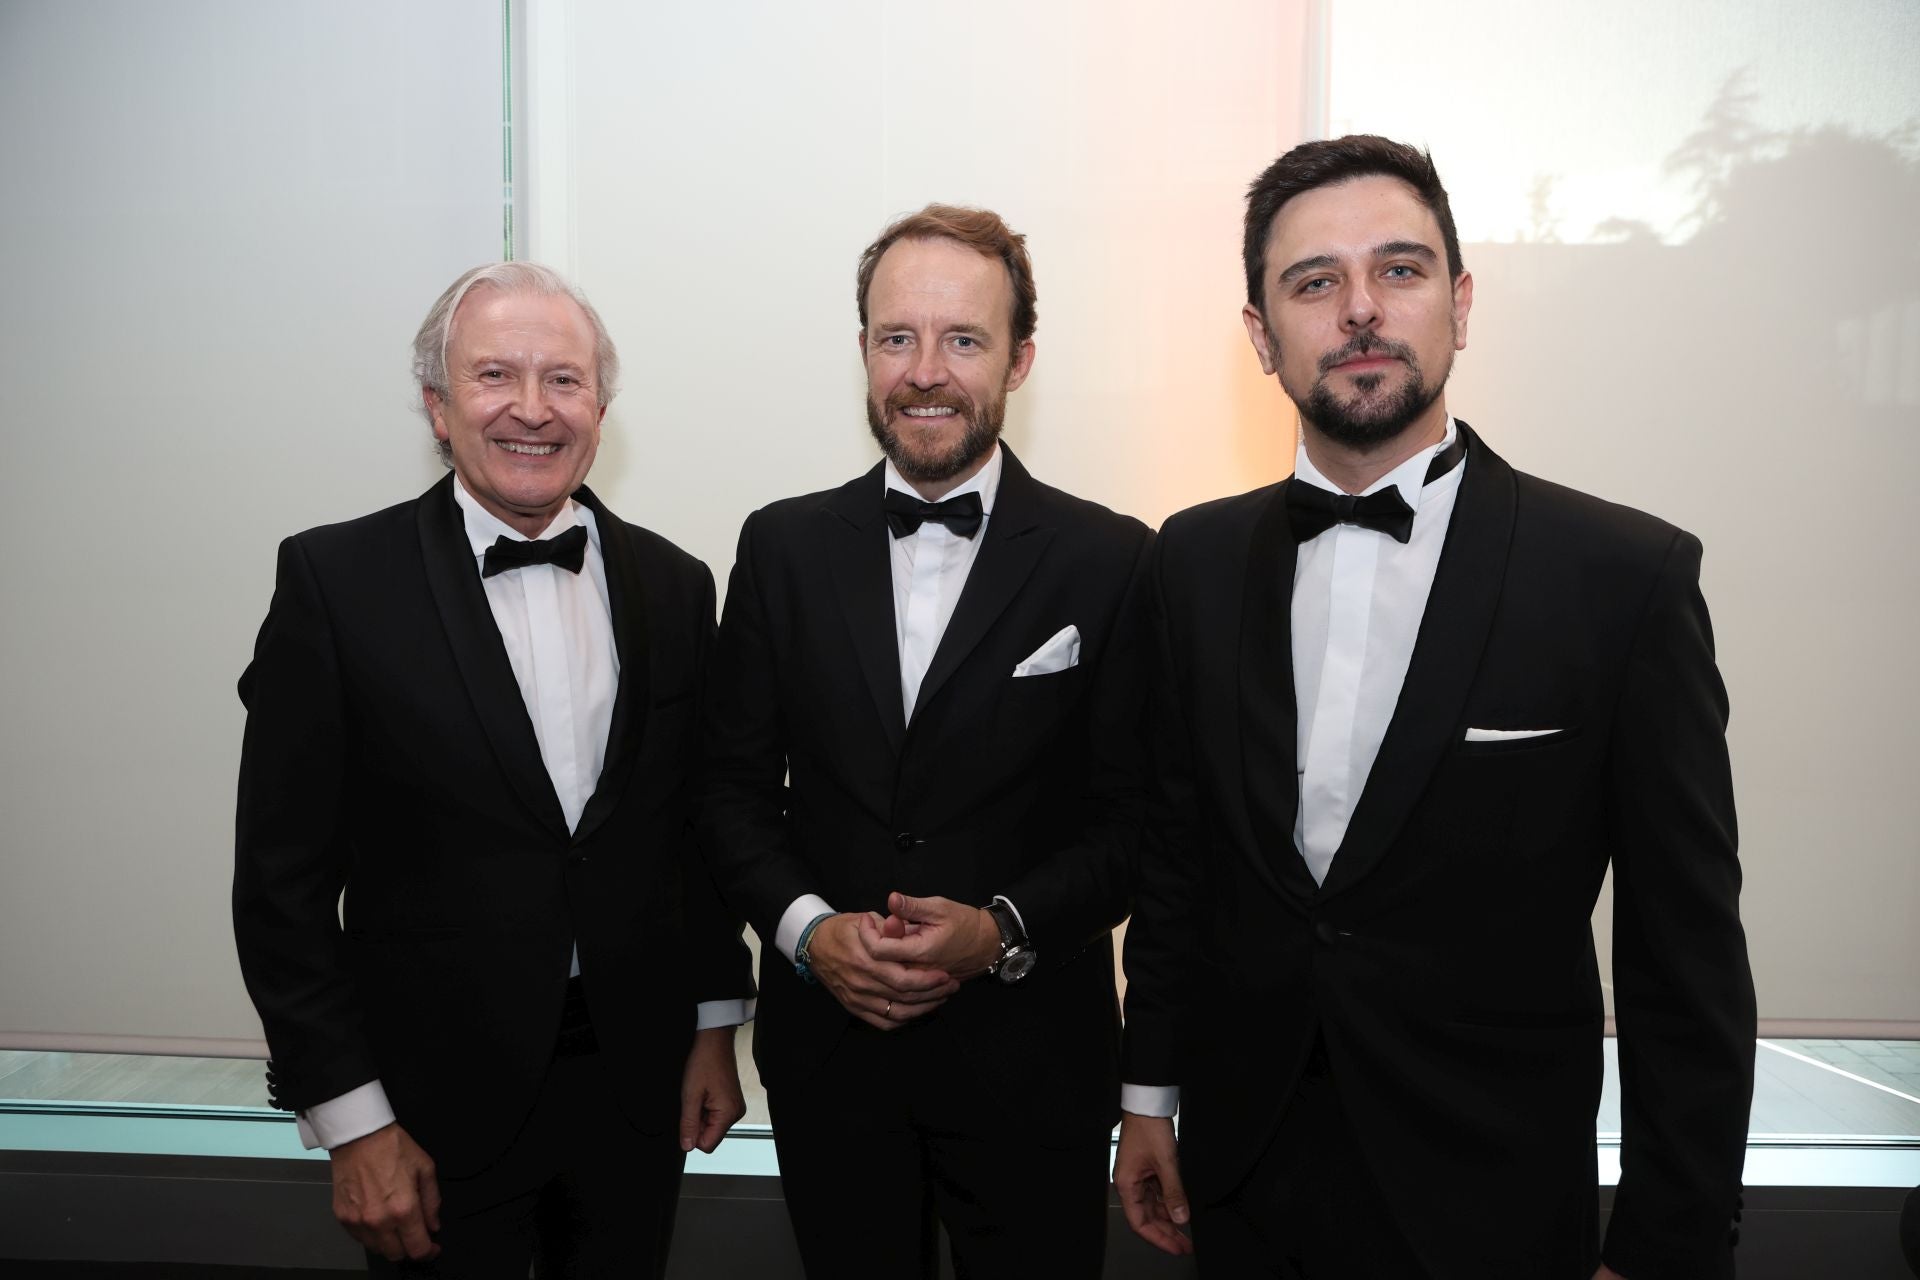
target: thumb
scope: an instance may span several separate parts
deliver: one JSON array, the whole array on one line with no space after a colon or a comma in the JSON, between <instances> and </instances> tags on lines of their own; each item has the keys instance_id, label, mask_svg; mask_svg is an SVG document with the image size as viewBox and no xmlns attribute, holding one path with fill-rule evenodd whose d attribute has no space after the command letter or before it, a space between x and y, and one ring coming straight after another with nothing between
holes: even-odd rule
<instances>
[{"instance_id":1,"label":"thumb","mask_svg":"<svg viewBox=\"0 0 1920 1280\"><path fill-rule=\"evenodd\" d=\"M684 1152L690 1152L699 1136L704 1116L704 1095L700 1089L683 1090L679 1127L680 1148Z\"/></svg>"},{"instance_id":2,"label":"thumb","mask_svg":"<svg viewBox=\"0 0 1920 1280\"><path fill-rule=\"evenodd\" d=\"M1190 1215L1188 1199L1180 1175L1177 1160L1163 1161L1157 1171L1162 1201L1172 1221L1179 1225L1187 1225Z\"/></svg>"},{"instance_id":3,"label":"thumb","mask_svg":"<svg viewBox=\"0 0 1920 1280\"><path fill-rule=\"evenodd\" d=\"M921 921L929 918L929 902L897 892L889 893L889 911L894 915L909 921Z\"/></svg>"}]
</instances>

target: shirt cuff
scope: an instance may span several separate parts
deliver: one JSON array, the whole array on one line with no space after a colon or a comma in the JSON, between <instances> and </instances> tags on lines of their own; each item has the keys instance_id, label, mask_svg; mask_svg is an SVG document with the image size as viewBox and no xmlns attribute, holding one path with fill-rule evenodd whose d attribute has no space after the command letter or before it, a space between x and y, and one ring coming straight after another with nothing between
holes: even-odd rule
<instances>
[{"instance_id":1,"label":"shirt cuff","mask_svg":"<svg viewBox=\"0 0 1920 1280\"><path fill-rule=\"evenodd\" d=\"M1022 935L1026 937L1031 941L1031 934L1024 922L1023 918L1016 905L1009 899L1003 895L995 895L991 901L1005 905L1014 917Z\"/></svg>"},{"instance_id":2,"label":"shirt cuff","mask_svg":"<svg viewBox=\"0 0 1920 1280\"><path fill-rule=\"evenodd\" d=\"M725 1027L738 1026L752 1020L757 1003L756 999L724 999L700 1002L696 1009L696 1031Z\"/></svg>"},{"instance_id":3,"label":"shirt cuff","mask_svg":"<svg viewBox=\"0 0 1920 1280\"><path fill-rule=\"evenodd\" d=\"M331 1150L395 1122L395 1116L381 1083L377 1078L335 1098L315 1105L297 1113L299 1135L305 1149L323 1148Z\"/></svg>"},{"instance_id":4,"label":"shirt cuff","mask_svg":"<svg viewBox=\"0 0 1920 1280\"><path fill-rule=\"evenodd\" d=\"M778 924L774 939L775 946L790 962L795 961L797 948L802 934L809 923L820 915L833 913L833 908L818 895L806 894L796 899L784 912Z\"/></svg>"},{"instance_id":5,"label":"shirt cuff","mask_svg":"<svg viewBox=\"0 0 1920 1280\"><path fill-rule=\"evenodd\" d=\"M1121 1087L1120 1105L1122 1110L1139 1116L1166 1118L1174 1116L1178 1109L1180 1091L1178 1086L1151 1086L1123 1083Z\"/></svg>"}]
</instances>

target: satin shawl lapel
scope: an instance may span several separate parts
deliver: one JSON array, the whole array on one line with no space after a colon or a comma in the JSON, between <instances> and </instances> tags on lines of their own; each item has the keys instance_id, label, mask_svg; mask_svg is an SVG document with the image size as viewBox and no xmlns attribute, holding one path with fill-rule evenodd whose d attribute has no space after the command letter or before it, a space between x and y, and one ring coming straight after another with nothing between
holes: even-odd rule
<instances>
[{"instance_id":1,"label":"satin shawl lapel","mask_svg":"<svg viewBox=\"0 0 1920 1280\"><path fill-rule=\"evenodd\" d=\"M1240 730L1245 800L1256 845L1256 867L1277 890L1296 898L1310 897L1317 887L1295 845L1294 830L1298 801L1297 714L1292 664L1291 611L1297 548L1287 520L1285 497L1288 481L1276 486L1254 526L1246 566L1239 652Z\"/></svg>"},{"instance_id":2,"label":"satin shawl lapel","mask_svg":"<svg viewBox=\"0 0 1920 1280\"><path fill-rule=\"evenodd\" d=\"M839 598L839 612L849 630L852 645L883 725L890 750L897 755L905 736L889 542L883 516L883 463L833 493L821 510L826 542L823 549Z\"/></svg>"},{"instance_id":3,"label":"satin shawl lapel","mask_svg":"<svg viewBox=\"0 0 1920 1280\"><path fill-rule=\"evenodd\" d=\"M1002 442L1002 472L990 517L980 535L983 539L947 627L933 655L915 702L915 722L967 657L972 653L1030 576L1055 533L1041 521L1041 497L1037 484Z\"/></svg>"},{"instance_id":4,"label":"satin shawl lapel","mask_svg":"<svg viewBox=\"0 0 1920 1280\"><path fill-rule=\"evenodd\" d=\"M1391 845L1452 741L1474 682L1503 587L1516 507L1513 471L1462 423L1458 424L1468 443L1466 467L1399 700L1342 842L1322 887L1323 900L1347 889L1373 869Z\"/></svg>"},{"instance_id":5,"label":"satin shawl lapel","mask_svg":"<svg viewBox=\"0 0 1920 1280\"><path fill-rule=\"evenodd\" d=\"M611 514L589 489L582 487L573 497L595 513L608 592L613 633L620 671L601 773L573 834L576 842L586 839L608 817L622 797L644 738L651 701L648 608L645 582L622 520Z\"/></svg>"},{"instance_id":6,"label":"satin shawl lapel","mask_svg":"<svg viewBox=\"0 0 1920 1280\"><path fill-rule=\"evenodd\" d=\"M539 751L538 742L488 602L452 491L455 480L451 473L419 500L417 522L429 587L458 668L491 747L513 790L541 824L566 832L564 815Z\"/></svg>"}]
</instances>

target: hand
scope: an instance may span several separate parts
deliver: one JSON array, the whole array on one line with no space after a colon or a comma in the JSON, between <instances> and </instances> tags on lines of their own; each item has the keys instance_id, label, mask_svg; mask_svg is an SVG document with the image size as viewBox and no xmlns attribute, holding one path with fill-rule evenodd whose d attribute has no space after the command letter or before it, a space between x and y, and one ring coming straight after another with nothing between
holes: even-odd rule
<instances>
[{"instance_id":1,"label":"hand","mask_svg":"<svg viewBox=\"0 0 1920 1280\"><path fill-rule=\"evenodd\" d=\"M440 1195L433 1161L396 1122L331 1150L333 1208L337 1220L358 1243L391 1261L432 1259L442 1251L429 1235L439 1230Z\"/></svg>"},{"instance_id":2,"label":"hand","mask_svg":"<svg viewBox=\"0 0 1920 1280\"><path fill-rule=\"evenodd\" d=\"M880 924L881 940L874 946L875 957L905 965L939 969L961 980L983 974L1000 954L1001 934L986 909L967 906L943 897L913 898L897 892L889 894L888 915Z\"/></svg>"},{"instance_id":3,"label":"hand","mask_svg":"<svg viewBox=\"0 0 1920 1280\"><path fill-rule=\"evenodd\" d=\"M1603 1263L1595 1273L1593 1280L1626 1280L1620 1274Z\"/></svg>"},{"instance_id":4,"label":"hand","mask_svg":"<svg viewBox=\"0 0 1920 1280\"><path fill-rule=\"evenodd\" d=\"M679 1133L682 1152L688 1152L697 1146L702 1152L712 1154L732 1125L746 1113L737 1067L735 1049L735 1026L724 1026L697 1031L683 1071Z\"/></svg>"},{"instance_id":5,"label":"hand","mask_svg":"<svg viewBox=\"0 0 1920 1280\"><path fill-rule=\"evenodd\" d=\"M812 972L848 1012L880 1030L890 1030L933 1011L959 989L959 984L938 968L912 967L879 958L873 948L882 941L880 917L874 913L831 916L815 928L809 944Z\"/></svg>"},{"instance_id":6,"label":"hand","mask_svg":"<svg viewBox=\"0 0 1920 1280\"><path fill-rule=\"evenodd\" d=\"M1186 1255L1194 1251L1191 1239L1179 1229L1187 1224L1191 1214L1178 1169L1177 1144L1171 1118L1149 1117L1123 1112L1113 1177L1129 1226L1141 1237L1169 1254Z\"/></svg>"}]
</instances>

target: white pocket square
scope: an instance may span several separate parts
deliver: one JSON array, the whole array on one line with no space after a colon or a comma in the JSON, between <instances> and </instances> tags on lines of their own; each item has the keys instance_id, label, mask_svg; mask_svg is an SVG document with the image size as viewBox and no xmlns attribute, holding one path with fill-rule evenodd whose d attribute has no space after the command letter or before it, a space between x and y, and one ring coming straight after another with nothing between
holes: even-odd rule
<instances>
[{"instance_id":1,"label":"white pocket square","mask_svg":"<svg viewBox=\"0 0 1920 1280\"><path fill-rule=\"evenodd\" d=\"M1077 666L1081 643L1080 633L1075 625L1069 625L1048 639L1031 655L1015 667L1012 674L1015 678L1051 674Z\"/></svg>"},{"instance_id":2,"label":"white pocket square","mask_svg":"<svg viewBox=\"0 0 1920 1280\"><path fill-rule=\"evenodd\" d=\"M1561 733L1561 729L1518 729L1508 730L1468 727L1465 733L1464 742L1486 742L1505 741L1540 737Z\"/></svg>"}]
</instances>

